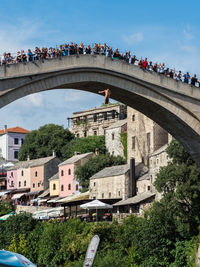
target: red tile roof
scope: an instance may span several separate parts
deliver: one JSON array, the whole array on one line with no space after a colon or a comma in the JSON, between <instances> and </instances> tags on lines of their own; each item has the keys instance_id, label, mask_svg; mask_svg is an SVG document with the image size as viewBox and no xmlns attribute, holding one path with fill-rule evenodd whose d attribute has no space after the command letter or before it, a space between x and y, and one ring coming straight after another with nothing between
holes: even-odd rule
<instances>
[{"instance_id":1,"label":"red tile roof","mask_svg":"<svg viewBox=\"0 0 200 267\"><path fill-rule=\"evenodd\" d=\"M7 128L7 132L14 133L29 133L30 131L20 127L17 126L12 128ZM1 129L3 130L0 130L0 134L4 134L5 133L5 129Z\"/></svg>"}]
</instances>

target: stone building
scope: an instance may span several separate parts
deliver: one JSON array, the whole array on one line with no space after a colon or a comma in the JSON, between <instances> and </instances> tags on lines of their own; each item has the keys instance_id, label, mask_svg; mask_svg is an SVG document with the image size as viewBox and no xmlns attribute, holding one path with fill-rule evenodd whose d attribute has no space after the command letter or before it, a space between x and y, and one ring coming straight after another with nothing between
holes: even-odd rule
<instances>
[{"instance_id":1,"label":"stone building","mask_svg":"<svg viewBox=\"0 0 200 267\"><path fill-rule=\"evenodd\" d=\"M131 157L135 158L136 162L144 162L147 166L149 163L149 155L167 143L168 143L168 133L163 129L156 123L141 113L129 107L127 109L127 136L128 158L129 161Z\"/></svg>"},{"instance_id":2,"label":"stone building","mask_svg":"<svg viewBox=\"0 0 200 267\"><path fill-rule=\"evenodd\" d=\"M59 197L65 197L76 194L79 194L80 192L81 186L80 188L79 183L76 179L75 176L75 171L77 167L82 165L87 162L87 160L93 156L94 154L91 152L83 154L78 154L76 151L76 154L72 157L68 159L60 164L59 165Z\"/></svg>"},{"instance_id":3,"label":"stone building","mask_svg":"<svg viewBox=\"0 0 200 267\"><path fill-rule=\"evenodd\" d=\"M123 157L124 155L124 149L123 145L121 141L121 133L127 133L127 120L121 120L114 123L106 129L105 140L105 142L107 150L111 155L118 156L118 155Z\"/></svg>"},{"instance_id":4,"label":"stone building","mask_svg":"<svg viewBox=\"0 0 200 267\"><path fill-rule=\"evenodd\" d=\"M25 137L28 132L29 134L29 131L23 128L17 126L12 128L7 128L6 124L4 128L5 129L0 130L0 157L1 157L8 161L18 161L18 153L20 148L23 143Z\"/></svg>"},{"instance_id":5,"label":"stone building","mask_svg":"<svg viewBox=\"0 0 200 267\"><path fill-rule=\"evenodd\" d=\"M127 108L125 105L121 104L115 104L111 105L103 106L101 107L74 113L73 114L72 118L68 118L68 122L72 122L71 128L71 132L75 134L76 137L84 137L97 135L97 136L101 135L105 135L105 130L114 123L119 120L121 120L126 119L127 115Z\"/></svg>"},{"instance_id":6,"label":"stone building","mask_svg":"<svg viewBox=\"0 0 200 267\"><path fill-rule=\"evenodd\" d=\"M49 183L50 197L60 196L59 195L59 172L57 173L49 179Z\"/></svg>"},{"instance_id":7,"label":"stone building","mask_svg":"<svg viewBox=\"0 0 200 267\"><path fill-rule=\"evenodd\" d=\"M54 154L53 156L42 158L24 161L20 161L16 163L13 167L9 168L8 172L7 173L7 189L30 189L31 192L37 191L41 191L46 190L49 186L49 178L51 178L54 174L58 172L58 165L61 161Z\"/></svg>"},{"instance_id":8,"label":"stone building","mask_svg":"<svg viewBox=\"0 0 200 267\"><path fill-rule=\"evenodd\" d=\"M136 177L140 174L143 169L143 164L141 163L137 164L133 171L132 167L131 169L129 164L121 165L117 166L107 167L97 173L90 178L90 199L114 199L118 200L122 199L126 199L134 195L135 195L135 187Z\"/></svg>"}]
</instances>

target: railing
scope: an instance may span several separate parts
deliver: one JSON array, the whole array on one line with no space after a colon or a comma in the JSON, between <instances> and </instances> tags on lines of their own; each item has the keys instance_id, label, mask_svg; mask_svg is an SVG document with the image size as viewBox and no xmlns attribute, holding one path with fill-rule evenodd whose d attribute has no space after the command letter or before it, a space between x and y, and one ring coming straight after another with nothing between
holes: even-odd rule
<instances>
[{"instance_id":1,"label":"railing","mask_svg":"<svg viewBox=\"0 0 200 267\"><path fill-rule=\"evenodd\" d=\"M155 72L159 74L164 75L170 78L177 80L199 87L200 81L196 78L196 82L192 81L195 77L192 78L188 77L188 82L185 81L185 78L180 71L175 71L177 70L167 67L164 63L160 64L151 62L153 61L148 61L148 64L146 68L143 67L143 60L142 56L139 60L135 55L131 56L130 50L125 52L117 49L114 50L110 46L106 45L101 45L96 43L91 45L90 50L91 51L87 50L87 45L78 46L78 45L74 43L73 50L71 45L65 45L56 46L56 48L51 47L49 48L44 48L40 49L36 47L33 53L30 49L28 53L26 53L22 50L16 53L4 53L4 55L1 55L1 65L7 65L19 63L32 62L38 60L48 60L64 56L79 55L89 54L94 55L103 55L111 58L114 60L118 60L126 62L127 64L131 64L136 65L142 69L144 69L150 72ZM116 50L118 51L118 55L116 57L115 54ZM157 69L153 68L157 65ZM171 76L170 73L170 69L171 71Z\"/></svg>"}]
</instances>

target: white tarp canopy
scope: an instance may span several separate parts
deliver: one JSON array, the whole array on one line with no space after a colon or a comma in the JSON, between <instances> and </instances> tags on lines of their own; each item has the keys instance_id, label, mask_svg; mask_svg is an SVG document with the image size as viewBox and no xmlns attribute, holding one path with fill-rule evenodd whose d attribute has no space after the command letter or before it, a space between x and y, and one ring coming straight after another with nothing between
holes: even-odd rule
<instances>
[{"instance_id":1,"label":"white tarp canopy","mask_svg":"<svg viewBox=\"0 0 200 267\"><path fill-rule=\"evenodd\" d=\"M113 206L102 202L98 200L93 200L93 201L80 205L80 208L87 209L109 209L113 208Z\"/></svg>"},{"instance_id":2,"label":"white tarp canopy","mask_svg":"<svg viewBox=\"0 0 200 267\"><path fill-rule=\"evenodd\" d=\"M43 210L37 211L33 213L33 218L37 219L41 219L46 218L44 219L51 217L55 217L62 216L64 211L64 207L58 207L56 208L45 209Z\"/></svg>"},{"instance_id":3,"label":"white tarp canopy","mask_svg":"<svg viewBox=\"0 0 200 267\"><path fill-rule=\"evenodd\" d=\"M11 191L3 191L5 192L0 192L0 197L1 197L10 192Z\"/></svg>"},{"instance_id":4,"label":"white tarp canopy","mask_svg":"<svg viewBox=\"0 0 200 267\"><path fill-rule=\"evenodd\" d=\"M14 194L11 199L18 199L22 197L22 196L26 194L24 193L17 193L19 194Z\"/></svg>"}]
</instances>

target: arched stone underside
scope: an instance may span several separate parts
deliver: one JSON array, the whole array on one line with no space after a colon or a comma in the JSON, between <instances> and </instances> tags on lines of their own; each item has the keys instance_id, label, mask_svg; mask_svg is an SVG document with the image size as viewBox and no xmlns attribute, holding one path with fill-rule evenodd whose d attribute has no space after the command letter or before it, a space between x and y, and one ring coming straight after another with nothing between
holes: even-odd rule
<instances>
[{"instance_id":1,"label":"arched stone underside","mask_svg":"<svg viewBox=\"0 0 200 267\"><path fill-rule=\"evenodd\" d=\"M108 87L112 92L112 98L125 104L141 112L156 122L181 142L190 154L191 154L198 164L200 164L200 92L199 88L193 87L155 73L151 73L140 69L136 66L129 65L123 62L111 59L104 56L83 55L81 56L68 56L57 59L16 64L7 66L0 67L0 108L22 97L38 92L54 89L66 89L71 88L95 93Z\"/></svg>"}]
</instances>

